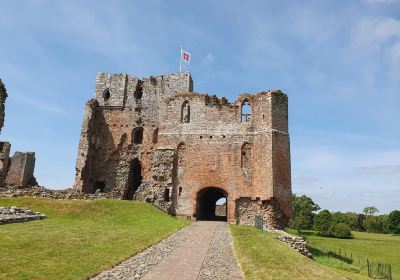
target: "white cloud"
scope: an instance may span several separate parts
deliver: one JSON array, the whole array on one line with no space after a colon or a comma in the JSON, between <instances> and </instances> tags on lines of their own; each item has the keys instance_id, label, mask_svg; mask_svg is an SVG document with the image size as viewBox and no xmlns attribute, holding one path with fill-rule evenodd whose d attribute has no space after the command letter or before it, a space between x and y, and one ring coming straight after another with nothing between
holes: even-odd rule
<instances>
[{"instance_id":1,"label":"white cloud","mask_svg":"<svg viewBox=\"0 0 400 280\"><path fill-rule=\"evenodd\" d=\"M10 97L11 98L18 102L40 110L43 111L50 113L58 114L62 115L66 115L66 111L60 106L56 104L53 104L43 100L38 99L37 97L34 99L28 97L23 95L20 95L14 92Z\"/></svg>"},{"instance_id":2,"label":"white cloud","mask_svg":"<svg viewBox=\"0 0 400 280\"><path fill-rule=\"evenodd\" d=\"M400 164L398 165L386 165L366 166L362 166L354 167L353 169L354 171L366 174L373 174L392 175L400 175Z\"/></svg>"},{"instance_id":3,"label":"white cloud","mask_svg":"<svg viewBox=\"0 0 400 280\"><path fill-rule=\"evenodd\" d=\"M400 3L400 0L363 0L366 2L372 4L381 4L396 3Z\"/></svg>"},{"instance_id":4,"label":"white cloud","mask_svg":"<svg viewBox=\"0 0 400 280\"><path fill-rule=\"evenodd\" d=\"M210 65L214 64L215 60L215 57L213 53L208 53L204 59L203 62L206 66L210 66Z\"/></svg>"},{"instance_id":5,"label":"white cloud","mask_svg":"<svg viewBox=\"0 0 400 280\"><path fill-rule=\"evenodd\" d=\"M388 47L395 42L398 42L400 38L400 20L389 18L381 18L365 17L352 29L352 47L363 50L380 50L384 49ZM394 42L390 42L390 40L394 40Z\"/></svg>"}]
</instances>

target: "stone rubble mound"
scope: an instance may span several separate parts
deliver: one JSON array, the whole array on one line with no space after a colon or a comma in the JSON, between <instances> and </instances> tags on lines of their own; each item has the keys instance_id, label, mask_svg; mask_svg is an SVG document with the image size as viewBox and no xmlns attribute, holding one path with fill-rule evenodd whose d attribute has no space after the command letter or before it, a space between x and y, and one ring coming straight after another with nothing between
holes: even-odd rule
<instances>
[{"instance_id":1,"label":"stone rubble mound","mask_svg":"<svg viewBox=\"0 0 400 280\"><path fill-rule=\"evenodd\" d=\"M41 186L35 186L27 188L17 188L8 186L5 188L0 188L0 197L17 197L24 196L45 198L56 199L88 199L107 198L111 198L116 199L120 198L120 194L114 193L113 192L107 193L96 192L95 194L88 194L78 191L74 189L56 190L51 190Z\"/></svg>"},{"instance_id":2,"label":"stone rubble mound","mask_svg":"<svg viewBox=\"0 0 400 280\"><path fill-rule=\"evenodd\" d=\"M35 220L41 220L47 218L47 216L42 213L33 211L29 209L23 208L19 208L15 206L10 206L12 207L0 207L0 225L3 224L8 224L12 223L25 222Z\"/></svg>"},{"instance_id":3,"label":"stone rubble mound","mask_svg":"<svg viewBox=\"0 0 400 280\"><path fill-rule=\"evenodd\" d=\"M313 259L311 252L308 250L307 243L303 238L303 237L292 235L282 230L270 229L265 229L266 231L275 233L279 234L276 238L281 241L283 242L290 247L294 249L301 254L311 259Z\"/></svg>"}]
</instances>

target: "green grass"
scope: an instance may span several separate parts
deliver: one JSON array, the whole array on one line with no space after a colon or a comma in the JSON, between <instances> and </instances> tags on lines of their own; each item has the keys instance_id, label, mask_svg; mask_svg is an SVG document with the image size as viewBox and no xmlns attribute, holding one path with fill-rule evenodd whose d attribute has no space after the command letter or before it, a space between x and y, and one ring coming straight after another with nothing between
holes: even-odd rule
<instances>
[{"instance_id":1,"label":"green grass","mask_svg":"<svg viewBox=\"0 0 400 280\"><path fill-rule=\"evenodd\" d=\"M341 276L333 270L325 267L303 256L276 239L275 235L261 231L252 227L245 226L231 225L230 227L233 238L234 248L243 272L247 280L257 279L258 280L270 279L279 280L296 279L313 280L319 279L334 280L347 279Z\"/></svg>"},{"instance_id":2,"label":"green grass","mask_svg":"<svg viewBox=\"0 0 400 280\"><path fill-rule=\"evenodd\" d=\"M322 237L317 235L314 231L303 231L302 234L307 240L309 246L311 246L311 250L316 261L324 265L330 266L338 270L346 270L350 272L358 271L365 266L367 257L372 262L377 262L391 264L392 268L392 275L393 279L400 279L400 236L396 236L388 234L382 234L359 232L352 232L353 238L349 239L342 239ZM340 257L330 257L326 254L333 251L342 256L342 262ZM358 272L363 275L368 274L365 268Z\"/></svg>"},{"instance_id":3,"label":"green grass","mask_svg":"<svg viewBox=\"0 0 400 280\"><path fill-rule=\"evenodd\" d=\"M0 206L19 206L42 212L47 215L49 219L24 223L0 225L0 279L82 279L111 267L166 237L177 230L187 225L189 222L171 217L149 204L138 202L114 200L56 200L33 198L1 198Z\"/></svg>"}]
</instances>

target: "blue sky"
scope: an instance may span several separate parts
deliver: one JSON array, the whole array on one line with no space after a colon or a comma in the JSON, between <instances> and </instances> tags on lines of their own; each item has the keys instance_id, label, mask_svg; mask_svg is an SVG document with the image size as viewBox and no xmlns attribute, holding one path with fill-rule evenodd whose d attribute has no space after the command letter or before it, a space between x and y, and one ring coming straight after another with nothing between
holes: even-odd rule
<instances>
[{"instance_id":1,"label":"blue sky","mask_svg":"<svg viewBox=\"0 0 400 280\"><path fill-rule=\"evenodd\" d=\"M400 207L400 6L399 0L276 1L82 1L0 0L0 77L6 85L9 95L6 106L6 121L0 139L12 142L12 151L35 151L37 159L35 174L40 184L54 188L68 187L72 184L84 103L93 96L96 72L121 72L133 74L140 77L177 72L180 43L192 54L191 72L194 79L195 91L225 96L232 101L241 92L258 92L264 89L279 88L288 94L291 141L293 192L310 195L323 209L361 211L364 206L374 205L384 213Z\"/></svg>"}]
</instances>

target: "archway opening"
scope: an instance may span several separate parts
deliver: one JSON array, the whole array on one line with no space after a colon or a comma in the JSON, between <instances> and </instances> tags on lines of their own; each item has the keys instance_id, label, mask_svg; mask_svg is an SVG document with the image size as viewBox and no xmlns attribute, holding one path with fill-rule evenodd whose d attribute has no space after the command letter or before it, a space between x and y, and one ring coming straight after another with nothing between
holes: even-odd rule
<instances>
[{"instance_id":1,"label":"archway opening","mask_svg":"<svg viewBox=\"0 0 400 280\"><path fill-rule=\"evenodd\" d=\"M228 196L226 192L219 188L211 187L203 190L198 193L197 198L197 209L196 218L199 220L210 220L223 221L227 221L227 200Z\"/></svg>"},{"instance_id":2,"label":"archway opening","mask_svg":"<svg viewBox=\"0 0 400 280\"><path fill-rule=\"evenodd\" d=\"M124 194L123 199L130 200L132 200L135 193L138 188L141 184L142 180L141 171L141 165L140 161L136 158L131 161L128 180L128 184L125 190Z\"/></svg>"}]
</instances>

